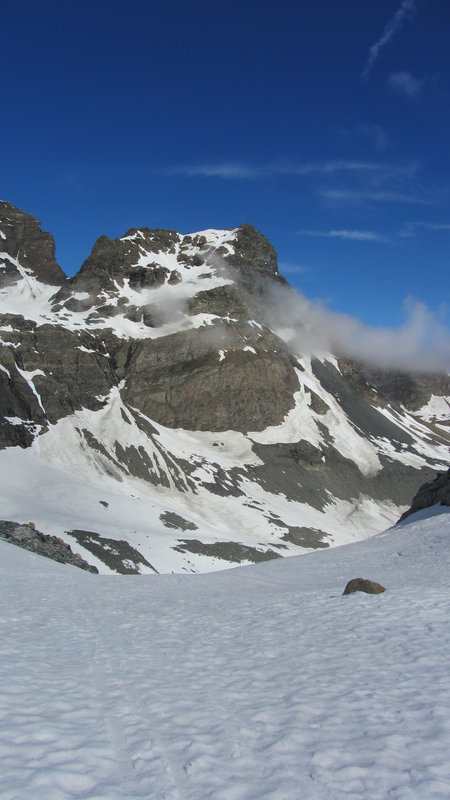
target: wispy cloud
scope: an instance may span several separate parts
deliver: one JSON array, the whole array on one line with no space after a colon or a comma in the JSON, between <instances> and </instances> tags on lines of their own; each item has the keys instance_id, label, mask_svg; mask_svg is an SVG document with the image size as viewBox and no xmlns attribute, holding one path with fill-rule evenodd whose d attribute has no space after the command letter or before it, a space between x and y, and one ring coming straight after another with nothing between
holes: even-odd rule
<instances>
[{"instance_id":1,"label":"wispy cloud","mask_svg":"<svg viewBox=\"0 0 450 800\"><path fill-rule=\"evenodd\" d=\"M370 47L368 57L362 75L362 79L367 79L374 64L378 57L380 52L393 38L402 25L414 12L416 5L416 0L404 0L392 18L387 24L381 37Z\"/></svg>"},{"instance_id":2,"label":"wispy cloud","mask_svg":"<svg viewBox=\"0 0 450 800\"><path fill-rule=\"evenodd\" d=\"M165 172L170 175L178 175L190 177L222 178L228 180L245 179L258 177L262 175L264 168L260 168L242 163L212 163L192 165L183 165L166 169Z\"/></svg>"},{"instance_id":3,"label":"wispy cloud","mask_svg":"<svg viewBox=\"0 0 450 800\"><path fill-rule=\"evenodd\" d=\"M406 238L415 236L420 229L438 232L450 233L450 223L437 223L418 221L405 223L399 235Z\"/></svg>"},{"instance_id":4,"label":"wispy cloud","mask_svg":"<svg viewBox=\"0 0 450 800\"><path fill-rule=\"evenodd\" d=\"M324 189L317 192L324 199L329 202L337 204L365 204L388 203L429 204L433 201L429 196L393 191L377 191L361 189Z\"/></svg>"},{"instance_id":5,"label":"wispy cloud","mask_svg":"<svg viewBox=\"0 0 450 800\"><path fill-rule=\"evenodd\" d=\"M313 230L303 230L296 232L301 236L308 236L322 238L340 239L363 242L373 241L378 242L383 242L387 240L374 231L349 230L343 229L334 229L329 231Z\"/></svg>"},{"instance_id":6,"label":"wispy cloud","mask_svg":"<svg viewBox=\"0 0 450 800\"><path fill-rule=\"evenodd\" d=\"M409 73L403 70L402 72L394 73L389 76L388 83L391 88L398 93L410 98L416 97L419 93L423 84L423 80L419 80Z\"/></svg>"},{"instance_id":7,"label":"wispy cloud","mask_svg":"<svg viewBox=\"0 0 450 800\"><path fill-rule=\"evenodd\" d=\"M410 298L405 301L405 323L397 329L379 328L368 325L353 317L332 311L321 303L309 300L303 295L287 287L272 286L270 300L263 308L269 324L299 355L307 353L320 355L326 352L343 353L363 362L386 369L393 369L405 371L423 371L448 370L450 362L450 332L445 323L444 312L436 314L425 305Z\"/></svg>"},{"instance_id":8,"label":"wispy cloud","mask_svg":"<svg viewBox=\"0 0 450 800\"><path fill-rule=\"evenodd\" d=\"M346 127L338 129L338 133L344 136L348 139L353 139L363 140L364 144L368 144L372 147L379 151L385 151L390 145L389 138L385 130L380 125L362 124L349 128Z\"/></svg>"},{"instance_id":9,"label":"wispy cloud","mask_svg":"<svg viewBox=\"0 0 450 800\"><path fill-rule=\"evenodd\" d=\"M362 125L360 127L361 135L368 139L371 144L379 151L386 150L389 146L389 139L384 129L377 125Z\"/></svg>"},{"instance_id":10,"label":"wispy cloud","mask_svg":"<svg viewBox=\"0 0 450 800\"><path fill-rule=\"evenodd\" d=\"M241 162L226 162L204 163L171 167L164 170L166 174L193 177L218 178L229 180L256 179L281 176L327 176L341 173L366 175L367 174L384 174L388 168L383 164L372 161L364 161L342 160L337 159L323 162L314 162L296 163L276 161L268 164L249 164Z\"/></svg>"},{"instance_id":11,"label":"wispy cloud","mask_svg":"<svg viewBox=\"0 0 450 800\"><path fill-rule=\"evenodd\" d=\"M377 125L367 125L362 127L363 128L367 137L372 140L375 147L379 150L384 150L388 148L390 143L389 138L387 134L384 129Z\"/></svg>"},{"instance_id":12,"label":"wispy cloud","mask_svg":"<svg viewBox=\"0 0 450 800\"><path fill-rule=\"evenodd\" d=\"M354 205L390 203L427 204L434 202L434 198L418 184L418 174L422 165L414 161L399 163L383 160L334 159L321 161L311 161L295 162L278 159L265 164L254 164L242 161L217 161L213 162L181 165L164 168L164 174L197 179L235 181L252 181L288 178L309 181L311 190L327 202L336 205ZM335 232L334 237L351 238L352 230L343 233Z\"/></svg>"},{"instance_id":13,"label":"wispy cloud","mask_svg":"<svg viewBox=\"0 0 450 800\"><path fill-rule=\"evenodd\" d=\"M385 169L384 165L375 162L365 161L335 160L321 163L314 163L299 165L296 170L295 174L306 174L329 175L339 173L377 173Z\"/></svg>"}]
</instances>

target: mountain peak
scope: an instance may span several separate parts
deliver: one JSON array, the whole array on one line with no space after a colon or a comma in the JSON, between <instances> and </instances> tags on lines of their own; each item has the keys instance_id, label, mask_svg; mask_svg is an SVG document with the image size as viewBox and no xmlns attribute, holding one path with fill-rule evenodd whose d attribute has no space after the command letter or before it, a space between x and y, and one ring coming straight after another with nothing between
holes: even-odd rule
<instances>
[{"instance_id":1,"label":"mountain peak","mask_svg":"<svg viewBox=\"0 0 450 800\"><path fill-rule=\"evenodd\" d=\"M39 223L36 218L18 209L10 203L5 201L0 201L0 246L1 256L0 287L15 283L24 276L21 270L30 271L36 279L42 283L54 286L62 285L66 281L66 276L58 264L55 257L55 243L53 237L50 233L42 231Z\"/></svg>"},{"instance_id":2,"label":"mountain peak","mask_svg":"<svg viewBox=\"0 0 450 800\"><path fill-rule=\"evenodd\" d=\"M38 253L52 254L53 241L33 218L3 203L0 239L11 249L3 254L4 271L15 268L17 281L0 289L0 447L0 478L3 489L3 514L11 520L33 519L53 535L66 537L102 568L123 571L196 571L341 543L377 532L396 520L420 484L448 462L448 380L431 376L418 387L411 378L376 373L332 353L315 354L293 346L285 324L287 312L269 313L279 296L282 305L290 290L276 288L281 282L274 248L262 233L249 224L226 230L208 229L185 234L172 230L133 228L117 239L100 236L78 274L57 289L38 280L29 260L41 276Z\"/></svg>"},{"instance_id":3,"label":"mountain peak","mask_svg":"<svg viewBox=\"0 0 450 800\"><path fill-rule=\"evenodd\" d=\"M272 277L279 276L277 258L277 254L273 246L264 234L248 223L243 223L236 231L236 236L234 246L234 254L231 259L234 266L243 271L247 271L250 266L252 270L264 276Z\"/></svg>"}]
</instances>

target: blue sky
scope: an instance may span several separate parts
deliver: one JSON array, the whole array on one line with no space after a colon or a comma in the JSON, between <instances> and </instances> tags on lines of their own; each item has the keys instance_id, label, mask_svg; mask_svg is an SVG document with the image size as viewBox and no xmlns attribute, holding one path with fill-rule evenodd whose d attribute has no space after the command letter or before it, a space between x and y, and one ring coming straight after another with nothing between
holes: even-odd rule
<instances>
[{"instance_id":1,"label":"blue sky","mask_svg":"<svg viewBox=\"0 0 450 800\"><path fill-rule=\"evenodd\" d=\"M268 235L278 252L281 271L304 294L370 324L397 327L404 321L407 296L425 303L442 320L449 302L450 204L450 3L446 0L328 0L285 2L134 2L26 2L3 7L0 36L2 59L2 124L0 132L0 197L35 215L56 238L58 262L69 275L79 267L99 235L120 236L130 227L144 225L187 231L251 223Z\"/></svg>"}]
</instances>

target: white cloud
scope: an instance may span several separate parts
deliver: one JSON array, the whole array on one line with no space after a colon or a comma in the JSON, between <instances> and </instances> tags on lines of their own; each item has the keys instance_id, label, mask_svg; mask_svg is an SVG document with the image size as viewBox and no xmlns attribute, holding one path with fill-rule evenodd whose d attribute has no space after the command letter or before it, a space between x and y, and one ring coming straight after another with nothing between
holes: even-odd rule
<instances>
[{"instance_id":1,"label":"white cloud","mask_svg":"<svg viewBox=\"0 0 450 800\"><path fill-rule=\"evenodd\" d=\"M406 238L411 237L416 235L418 229L422 229L439 232L446 232L450 233L450 223L435 223L427 222L418 221L414 222L409 222L405 224L400 233L401 236Z\"/></svg>"},{"instance_id":2,"label":"white cloud","mask_svg":"<svg viewBox=\"0 0 450 800\"><path fill-rule=\"evenodd\" d=\"M409 371L448 371L450 367L450 332L442 320L423 303L408 298L405 302L406 322L397 329L372 327L351 316L331 311L321 303L309 300L303 295L287 287L271 287L270 291L270 302L265 304L265 311L269 325L289 342L294 352L301 354L321 355L327 352L342 353L363 362L380 368Z\"/></svg>"},{"instance_id":3,"label":"white cloud","mask_svg":"<svg viewBox=\"0 0 450 800\"><path fill-rule=\"evenodd\" d=\"M379 55L381 49L389 43L406 19L410 18L415 9L416 5L415 0L403 0L398 10L386 26L382 36L370 47L368 57L361 78L366 79Z\"/></svg>"},{"instance_id":4,"label":"white cloud","mask_svg":"<svg viewBox=\"0 0 450 800\"><path fill-rule=\"evenodd\" d=\"M312 173L324 175L341 172L364 173L370 173L384 171L385 166L376 162L336 160L319 164L310 164L298 168L298 174L303 174Z\"/></svg>"},{"instance_id":5,"label":"white cloud","mask_svg":"<svg viewBox=\"0 0 450 800\"><path fill-rule=\"evenodd\" d=\"M417 175L421 168L420 163L413 161L398 163L374 160L336 159L321 161L290 162L279 160L264 164L254 164L243 162L215 162L181 165L164 169L165 174L197 178L233 181L245 180L250 181L288 178L309 181L312 190L328 202L337 205L357 205L383 203L429 204L435 199L422 189L418 190ZM381 129L370 129L370 136L378 135L383 140ZM347 234L338 232L333 235L343 238ZM346 238L351 238L353 232L349 231Z\"/></svg>"},{"instance_id":6,"label":"white cloud","mask_svg":"<svg viewBox=\"0 0 450 800\"><path fill-rule=\"evenodd\" d=\"M168 168L167 173L173 175L184 175L190 177L217 177L227 179L241 179L258 177L261 170L250 165L246 165L241 163L219 163L211 163L195 165L186 165L178 167Z\"/></svg>"},{"instance_id":7,"label":"white cloud","mask_svg":"<svg viewBox=\"0 0 450 800\"><path fill-rule=\"evenodd\" d=\"M379 191L360 189L327 189L323 190L319 190L318 194L326 200L338 204L344 203L348 204L375 203L397 203L420 204L428 204L432 201L429 196L394 191Z\"/></svg>"},{"instance_id":8,"label":"white cloud","mask_svg":"<svg viewBox=\"0 0 450 800\"><path fill-rule=\"evenodd\" d=\"M323 238L335 238L347 240L362 241L375 241L382 242L386 240L375 232L371 231L350 230L342 229L334 229L329 231L311 230L303 230L298 232L299 235Z\"/></svg>"},{"instance_id":9,"label":"white cloud","mask_svg":"<svg viewBox=\"0 0 450 800\"><path fill-rule=\"evenodd\" d=\"M390 74L388 81L389 85L393 90L410 98L417 96L420 91L423 81L419 80L407 72L403 71L401 72Z\"/></svg>"},{"instance_id":10,"label":"white cloud","mask_svg":"<svg viewBox=\"0 0 450 800\"><path fill-rule=\"evenodd\" d=\"M382 176L389 170L395 172L411 171L411 166L403 167L388 167L382 163L367 161L341 160L338 159L324 162L313 162L297 163L277 161L268 164L254 165L241 162L223 162L183 165L165 170L166 174L192 177L221 178L226 180L255 179L280 176L300 176L315 175L324 176L342 173Z\"/></svg>"}]
</instances>

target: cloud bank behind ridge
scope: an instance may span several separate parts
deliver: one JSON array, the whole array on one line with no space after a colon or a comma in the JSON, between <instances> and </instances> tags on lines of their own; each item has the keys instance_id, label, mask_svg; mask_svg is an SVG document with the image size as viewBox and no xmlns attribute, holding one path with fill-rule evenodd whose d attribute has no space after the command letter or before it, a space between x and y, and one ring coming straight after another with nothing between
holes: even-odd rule
<instances>
[{"instance_id":1,"label":"cloud bank behind ridge","mask_svg":"<svg viewBox=\"0 0 450 800\"><path fill-rule=\"evenodd\" d=\"M409 298L404 302L406 318L404 323L397 329L370 326L351 316L330 310L322 303L310 300L290 287L270 287L269 292L269 303L265 310L266 319L271 328L287 342L296 354L307 354L320 356L328 352L347 355L368 365L388 370L423 372L450 372L450 331L442 320L423 303Z\"/></svg>"}]
</instances>

